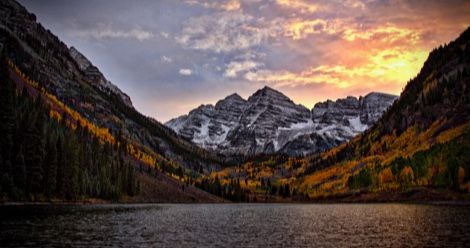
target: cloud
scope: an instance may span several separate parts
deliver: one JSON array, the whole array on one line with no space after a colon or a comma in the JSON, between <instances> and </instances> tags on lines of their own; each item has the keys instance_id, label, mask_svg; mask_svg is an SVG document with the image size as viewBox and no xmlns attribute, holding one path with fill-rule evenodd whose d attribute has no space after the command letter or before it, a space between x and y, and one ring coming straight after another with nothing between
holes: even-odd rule
<instances>
[{"instance_id":1,"label":"cloud","mask_svg":"<svg viewBox=\"0 0 470 248\"><path fill-rule=\"evenodd\" d=\"M245 78L250 81L259 83L266 84L274 85L275 87L292 86L304 85L313 84L328 84L339 85L342 83L338 80L339 79L327 74L317 73L314 68L298 73L286 70L273 71L271 70L261 70L254 72L248 72L245 74Z\"/></svg>"},{"instance_id":2,"label":"cloud","mask_svg":"<svg viewBox=\"0 0 470 248\"><path fill-rule=\"evenodd\" d=\"M384 24L376 24L370 27L365 27L353 22L340 19L301 19L297 18L295 19L285 21L283 26L284 36L292 38L294 40L304 39L313 34L320 35L337 35L346 41L365 40L376 40L374 41L390 44L405 40L408 43L416 44L420 38L420 33L406 27L402 27L388 23Z\"/></svg>"},{"instance_id":3,"label":"cloud","mask_svg":"<svg viewBox=\"0 0 470 248\"><path fill-rule=\"evenodd\" d=\"M360 0L314 0L316 1L308 0L275 0L276 4L282 8L288 10L294 11L294 13L305 15L320 13L326 13L330 14L333 13L337 14L343 11L348 11L350 15L350 10L355 12L365 10L367 7L366 3ZM365 2L370 2L369 0Z\"/></svg>"},{"instance_id":4,"label":"cloud","mask_svg":"<svg viewBox=\"0 0 470 248\"><path fill-rule=\"evenodd\" d=\"M120 38L136 39L139 41L144 41L153 38L154 34L151 32L143 29L139 27L128 30L115 29L110 25L99 24L97 27L90 29L85 29L75 30L69 31L69 34L74 37L77 37L87 39L91 39L102 40Z\"/></svg>"},{"instance_id":5,"label":"cloud","mask_svg":"<svg viewBox=\"0 0 470 248\"><path fill-rule=\"evenodd\" d=\"M289 21L284 24L284 34L286 37L290 37L294 40L302 39L307 37L312 34L319 34L324 33L333 34L337 32L336 28L332 25L326 20L320 19L306 20L298 19Z\"/></svg>"},{"instance_id":6,"label":"cloud","mask_svg":"<svg viewBox=\"0 0 470 248\"><path fill-rule=\"evenodd\" d=\"M367 30L362 31L354 27L345 27L342 32L343 34L343 38L349 41L353 41L357 39L374 39L378 41L389 43L393 43L400 40L405 39L409 42L415 44L420 38L419 33L410 29L396 26L389 24L381 26Z\"/></svg>"},{"instance_id":7,"label":"cloud","mask_svg":"<svg viewBox=\"0 0 470 248\"><path fill-rule=\"evenodd\" d=\"M161 57L161 58L163 62L168 63L172 63L173 61L173 59L164 55Z\"/></svg>"},{"instance_id":8,"label":"cloud","mask_svg":"<svg viewBox=\"0 0 470 248\"><path fill-rule=\"evenodd\" d=\"M189 76L193 74L191 73L193 73L191 69L190 69L183 68L179 70L179 74L185 76Z\"/></svg>"},{"instance_id":9,"label":"cloud","mask_svg":"<svg viewBox=\"0 0 470 248\"><path fill-rule=\"evenodd\" d=\"M293 86L316 84L332 85L336 88L340 89L370 86L384 84L392 84L399 86L415 75L426 58L427 52L423 50L419 50L408 51L396 49L386 49L372 54L364 63L351 65L341 64L327 64L308 68L299 72L284 70L273 71L271 70L260 70L255 72L251 71L245 74L245 78L250 81L266 84L272 84L277 87Z\"/></svg>"},{"instance_id":10,"label":"cloud","mask_svg":"<svg viewBox=\"0 0 470 248\"><path fill-rule=\"evenodd\" d=\"M165 39L169 38L169 33L165 32L161 31L163 32L160 32L160 35L165 38L167 38Z\"/></svg>"},{"instance_id":11,"label":"cloud","mask_svg":"<svg viewBox=\"0 0 470 248\"><path fill-rule=\"evenodd\" d=\"M184 47L199 50L203 50L212 51L218 53L226 53L234 51L246 50L251 48L260 44L269 37L269 30L260 27L256 19L249 15L247 15L240 11L232 11L230 12L221 12L210 15L206 15L196 18L192 18L186 22L182 32L176 37L176 41Z\"/></svg>"},{"instance_id":12,"label":"cloud","mask_svg":"<svg viewBox=\"0 0 470 248\"><path fill-rule=\"evenodd\" d=\"M311 13L316 12L322 8L319 4L313 3L303 0L276 0L276 3L281 6L285 8L300 10L301 13L309 12Z\"/></svg>"},{"instance_id":13,"label":"cloud","mask_svg":"<svg viewBox=\"0 0 470 248\"><path fill-rule=\"evenodd\" d=\"M366 8L366 4L364 3L360 0L344 0L343 3L346 7L350 7L355 8L364 9Z\"/></svg>"},{"instance_id":14,"label":"cloud","mask_svg":"<svg viewBox=\"0 0 470 248\"><path fill-rule=\"evenodd\" d=\"M240 1L236 0L218 1L211 1L191 0L187 0L186 3L190 5L197 5L201 6L205 8L210 8L228 11L238 10L241 6Z\"/></svg>"},{"instance_id":15,"label":"cloud","mask_svg":"<svg viewBox=\"0 0 470 248\"><path fill-rule=\"evenodd\" d=\"M419 71L429 51L438 46L454 39L470 25L470 0L420 0L236 0L142 0L143 4L136 4L132 1L76 1L72 4L68 1L21 1L27 8L33 10L44 25L53 29L58 36L70 43L80 47L107 77L130 95L140 110L167 118L186 112L189 108L177 106L168 110L167 105L156 110L154 104L143 105L158 96L161 101L178 99L171 104L180 104L182 91L191 87L185 101L197 104L215 101L234 91L246 96L258 87L265 84L277 87L297 101L301 94L306 102L312 103L324 97L343 97L347 94L362 94L372 90L399 93L404 84ZM117 40L126 42L108 42L100 47L101 40Z\"/></svg>"},{"instance_id":16,"label":"cloud","mask_svg":"<svg viewBox=\"0 0 470 248\"><path fill-rule=\"evenodd\" d=\"M246 61L236 62L238 61L233 61L228 64L224 74L225 77L233 78L238 76L238 73L243 72L249 71L253 69L255 69L262 65L261 63L251 60L244 60Z\"/></svg>"}]
</instances>

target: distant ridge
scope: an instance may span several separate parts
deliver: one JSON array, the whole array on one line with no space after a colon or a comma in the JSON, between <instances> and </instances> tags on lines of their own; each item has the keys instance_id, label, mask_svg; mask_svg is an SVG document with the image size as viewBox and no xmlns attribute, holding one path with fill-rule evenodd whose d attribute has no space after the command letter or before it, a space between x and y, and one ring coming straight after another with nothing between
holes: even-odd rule
<instances>
[{"instance_id":1,"label":"distant ridge","mask_svg":"<svg viewBox=\"0 0 470 248\"><path fill-rule=\"evenodd\" d=\"M296 156L320 152L345 142L370 127L393 102L398 97L388 94L374 92L358 99L354 97L349 97L335 101L329 100L321 103L317 103L311 111L301 105L296 104L284 94L266 86L257 91L246 100L235 93L217 102L215 106L211 105L202 105L187 114L171 120L164 124L184 137L205 148L211 149L224 154L242 154L246 155L267 154L278 152Z\"/></svg>"}]
</instances>

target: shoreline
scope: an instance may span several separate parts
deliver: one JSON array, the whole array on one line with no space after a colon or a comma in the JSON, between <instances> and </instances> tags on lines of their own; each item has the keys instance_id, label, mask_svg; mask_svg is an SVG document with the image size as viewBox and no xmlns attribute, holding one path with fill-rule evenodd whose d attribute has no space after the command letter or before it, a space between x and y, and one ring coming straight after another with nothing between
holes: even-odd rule
<instances>
[{"instance_id":1,"label":"shoreline","mask_svg":"<svg viewBox=\"0 0 470 248\"><path fill-rule=\"evenodd\" d=\"M403 191L393 191L371 192L363 191L332 195L323 196L319 196L315 198L305 199L294 198L270 199L273 201L241 202L231 202L227 200L219 201L187 201L183 200L165 201L165 198L160 201L156 199L148 201L136 199L125 198L115 201L107 200L96 198L89 198L77 201L64 201L56 199L45 201L4 201L0 202L0 206L72 206L101 205L122 205L145 204L378 204L382 203L387 204L391 204L395 203L404 204L447 205L451 205L470 206L470 194L461 192L457 192L446 189L436 189L435 188L415 188Z\"/></svg>"},{"instance_id":2,"label":"shoreline","mask_svg":"<svg viewBox=\"0 0 470 248\"><path fill-rule=\"evenodd\" d=\"M409 200L387 201L352 201L336 200L326 199L328 200L308 201L297 201L275 202L100 202L96 203L82 202L4 202L0 203L0 208L5 207L24 207L57 206L61 207L72 206L112 206L149 205L166 204L170 205L175 204L188 205L186 204L197 205L202 205L206 204L217 205L227 205L225 204L240 205L248 204L257 205L319 205L342 204L357 204L361 205L374 204L409 204L422 205L445 206L470 206L470 200L415 200L417 201Z\"/></svg>"}]
</instances>

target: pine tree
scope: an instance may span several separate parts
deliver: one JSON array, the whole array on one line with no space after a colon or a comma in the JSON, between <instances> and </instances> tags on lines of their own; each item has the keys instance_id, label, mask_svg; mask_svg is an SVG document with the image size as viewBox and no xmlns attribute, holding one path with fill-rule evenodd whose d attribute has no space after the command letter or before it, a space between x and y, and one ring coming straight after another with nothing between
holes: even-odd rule
<instances>
[{"instance_id":1,"label":"pine tree","mask_svg":"<svg viewBox=\"0 0 470 248\"><path fill-rule=\"evenodd\" d=\"M30 91L23 86L22 94L16 94L14 84L9 81L7 73L1 73L0 88L0 180L0 192L7 194L10 199L39 199L43 194L47 197L57 196L62 199L75 200L82 196L90 196L117 199L123 194L133 195L138 193L140 185L135 176L134 167L127 159L126 143L124 137L120 134L120 146L116 148L109 143L102 141L79 124L75 132L65 119L71 120L66 111L61 111L62 119L58 122L48 116L49 112L43 102L44 97L40 94L34 99ZM166 164L163 160L161 166L173 173L177 172L180 177L184 179L184 170L180 166L176 171L174 166ZM220 182L216 181L214 191L220 192Z\"/></svg>"},{"instance_id":2,"label":"pine tree","mask_svg":"<svg viewBox=\"0 0 470 248\"><path fill-rule=\"evenodd\" d=\"M76 138L73 134L67 134L67 141L65 145L65 151L67 162L64 168L65 182L65 198L69 200L74 200L78 197L79 187L78 181L79 159L79 149Z\"/></svg>"},{"instance_id":3,"label":"pine tree","mask_svg":"<svg viewBox=\"0 0 470 248\"><path fill-rule=\"evenodd\" d=\"M181 166L179 166L177 170L177 174L180 180L184 178L184 172Z\"/></svg>"},{"instance_id":4,"label":"pine tree","mask_svg":"<svg viewBox=\"0 0 470 248\"><path fill-rule=\"evenodd\" d=\"M290 197L290 189L289 184L286 184L284 190L284 197Z\"/></svg>"},{"instance_id":5,"label":"pine tree","mask_svg":"<svg viewBox=\"0 0 470 248\"><path fill-rule=\"evenodd\" d=\"M65 152L65 148L64 139L60 135L56 143L57 153L57 162L56 183L56 187L55 191L61 198L65 198L66 191L65 190L65 179L66 181L65 172L65 168L67 165L67 160Z\"/></svg>"},{"instance_id":6,"label":"pine tree","mask_svg":"<svg viewBox=\"0 0 470 248\"><path fill-rule=\"evenodd\" d=\"M128 168L127 179L127 188L125 192L129 195L132 196L134 195L136 190L135 189L135 179L134 168L130 165L128 165L127 168Z\"/></svg>"},{"instance_id":7,"label":"pine tree","mask_svg":"<svg viewBox=\"0 0 470 248\"><path fill-rule=\"evenodd\" d=\"M18 154L17 154L15 159L15 163L12 169L12 171L14 182L16 186L19 190L23 192L25 190L26 180L26 168L25 161L23 153L23 149L20 147Z\"/></svg>"},{"instance_id":8,"label":"pine tree","mask_svg":"<svg viewBox=\"0 0 470 248\"><path fill-rule=\"evenodd\" d=\"M0 56L0 110L0 154L3 159L0 163L12 159L11 153L13 146L13 138L12 136L15 123L14 120L15 116L14 101L14 96L15 92L13 84L8 79L8 69L3 56ZM0 171L3 169L0 167Z\"/></svg>"},{"instance_id":9,"label":"pine tree","mask_svg":"<svg viewBox=\"0 0 470 248\"><path fill-rule=\"evenodd\" d=\"M56 188L56 181L57 165L58 161L57 156L57 152L56 141L49 138L46 146L47 150L46 155L44 161L44 175L43 186L45 191L45 195L48 197L52 196Z\"/></svg>"},{"instance_id":10,"label":"pine tree","mask_svg":"<svg viewBox=\"0 0 470 248\"><path fill-rule=\"evenodd\" d=\"M26 174L27 178L26 193L31 194L40 193L42 189L42 177L43 175L42 166L44 155L44 139L43 141L44 126L43 115L37 111L33 111L30 117L31 123L25 131L25 138L24 142L25 152Z\"/></svg>"}]
</instances>

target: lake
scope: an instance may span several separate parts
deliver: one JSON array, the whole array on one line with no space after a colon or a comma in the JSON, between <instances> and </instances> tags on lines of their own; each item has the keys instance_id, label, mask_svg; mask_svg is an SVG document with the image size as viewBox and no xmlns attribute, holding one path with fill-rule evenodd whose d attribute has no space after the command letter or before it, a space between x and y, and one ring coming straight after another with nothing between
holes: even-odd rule
<instances>
[{"instance_id":1,"label":"lake","mask_svg":"<svg viewBox=\"0 0 470 248\"><path fill-rule=\"evenodd\" d=\"M125 247L311 247L362 247L366 246L381 247L461 247L470 245L470 206L447 206L400 204L146 204L142 205L46 206L0 206L0 247L55 247L59 246L86 247L120 246Z\"/></svg>"}]
</instances>

